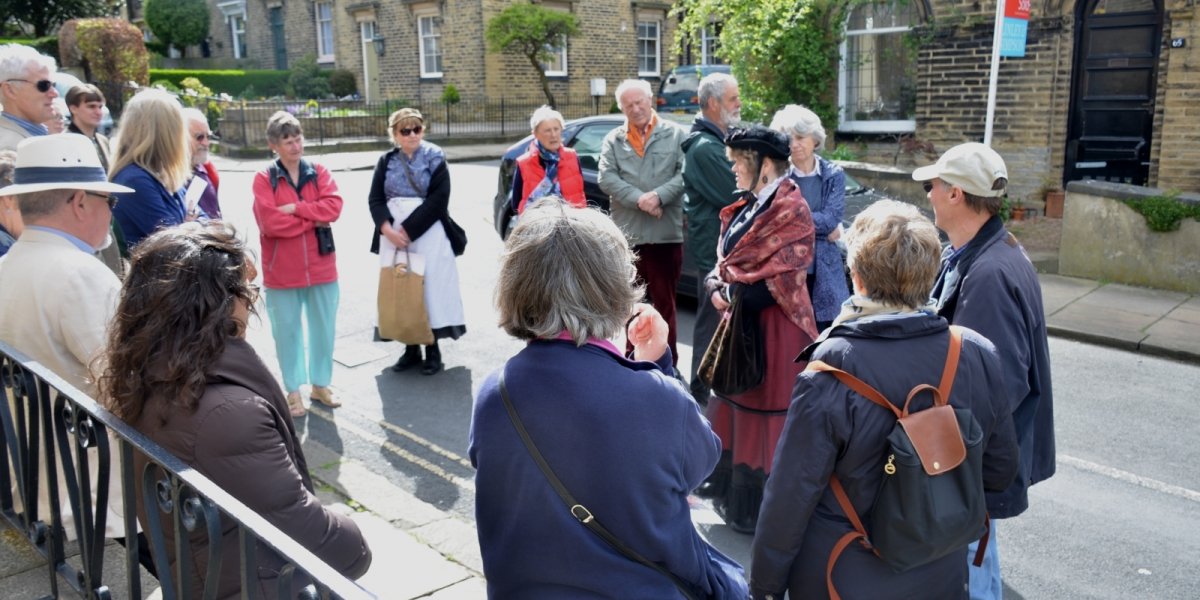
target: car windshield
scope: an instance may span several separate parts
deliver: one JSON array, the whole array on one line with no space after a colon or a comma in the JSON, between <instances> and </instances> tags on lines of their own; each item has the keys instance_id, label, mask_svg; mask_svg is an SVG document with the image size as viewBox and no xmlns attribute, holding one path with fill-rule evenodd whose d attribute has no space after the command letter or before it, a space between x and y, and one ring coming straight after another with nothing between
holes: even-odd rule
<instances>
[{"instance_id":1,"label":"car windshield","mask_svg":"<svg viewBox=\"0 0 1200 600\"><path fill-rule=\"evenodd\" d=\"M673 74L662 87L661 94L667 94L690 91L694 93L697 89L699 84L699 76L695 71Z\"/></svg>"},{"instance_id":2,"label":"car windshield","mask_svg":"<svg viewBox=\"0 0 1200 600\"><path fill-rule=\"evenodd\" d=\"M592 169L598 169L598 160L603 140L607 133L617 126L617 123L599 123L597 124L583 126L577 135L573 138L569 144L578 154L581 168Z\"/></svg>"},{"instance_id":3,"label":"car windshield","mask_svg":"<svg viewBox=\"0 0 1200 600\"><path fill-rule=\"evenodd\" d=\"M844 173L844 190L846 194L852 194L863 190L865 187L848 173Z\"/></svg>"}]
</instances>

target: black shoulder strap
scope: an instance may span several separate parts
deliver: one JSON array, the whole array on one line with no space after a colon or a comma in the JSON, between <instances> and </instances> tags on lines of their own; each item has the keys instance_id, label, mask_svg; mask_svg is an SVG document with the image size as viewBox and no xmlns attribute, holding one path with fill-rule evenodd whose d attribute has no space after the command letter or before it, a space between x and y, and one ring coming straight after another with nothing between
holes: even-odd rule
<instances>
[{"instance_id":1,"label":"black shoulder strap","mask_svg":"<svg viewBox=\"0 0 1200 600\"><path fill-rule=\"evenodd\" d=\"M694 592L688 584L662 566L649 560L625 544L617 538L599 522L589 510L575 499L555 474L530 437L509 396L505 383L506 367L501 369L499 377L499 387L506 410L525 446L547 479L569 510L573 517L623 555L632 560L658 571L670 579L684 597L690 600L697 600Z\"/></svg>"}]
</instances>

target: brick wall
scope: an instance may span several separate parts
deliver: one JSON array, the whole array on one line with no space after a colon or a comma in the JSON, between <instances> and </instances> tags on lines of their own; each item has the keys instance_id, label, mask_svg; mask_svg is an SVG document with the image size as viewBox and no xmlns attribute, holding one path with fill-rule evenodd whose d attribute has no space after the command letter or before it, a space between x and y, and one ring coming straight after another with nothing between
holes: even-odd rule
<instances>
[{"instance_id":1,"label":"brick wall","mask_svg":"<svg viewBox=\"0 0 1200 600\"><path fill-rule=\"evenodd\" d=\"M1197 123L1200 123L1200 72L1196 67L1200 62L1200 7L1188 6L1181 0L1168 5L1169 9L1164 19L1164 46L1160 63L1158 98L1156 106L1154 146L1152 152L1151 181L1154 186L1168 190L1200 191L1200 146L1196 142ZM1173 49L1168 47L1171 38L1184 38L1188 42L1184 48Z\"/></svg>"}]
</instances>

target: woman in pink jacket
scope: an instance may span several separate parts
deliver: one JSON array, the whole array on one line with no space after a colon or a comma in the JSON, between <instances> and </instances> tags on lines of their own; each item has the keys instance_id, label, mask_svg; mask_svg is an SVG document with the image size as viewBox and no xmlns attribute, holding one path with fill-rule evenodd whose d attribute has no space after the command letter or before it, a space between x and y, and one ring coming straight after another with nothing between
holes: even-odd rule
<instances>
[{"instance_id":1,"label":"woman in pink jacket","mask_svg":"<svg viewBox=\"0 0 1200 600\"><path fill-rule=\"evenodd\" d=\"M291 416L302 416L306 412L301 393L302 384L312 383L310 398L331 408L339 407L330 390L335 332L335 321L339 298L335 255L330 224L339 217L344 202L327 168L303 159L303 133L299 122L293 115L279 110L269 119L267 127L268 144L278 159L256 175L253 186L255 215L260 231L266 306L287 393L287 402ZM306 317L308 334L306 359L302 316Z\"/></svg>"}]
</instances>

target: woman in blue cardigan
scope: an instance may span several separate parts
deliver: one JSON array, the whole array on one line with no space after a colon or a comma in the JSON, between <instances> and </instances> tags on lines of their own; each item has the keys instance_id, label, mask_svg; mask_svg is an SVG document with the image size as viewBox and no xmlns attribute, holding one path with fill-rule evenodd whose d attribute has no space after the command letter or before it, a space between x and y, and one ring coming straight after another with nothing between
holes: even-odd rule
<instances>
[{"instance_id":1,"label":"woman in blue cardigan","mask_svg":"<svg viewBox=\"0 0 1200 600\"><path fill-rule=\"evenodd\" d=\"M530 438L567 490L621 542L671 573L696 598L745 598L748 592L741 567L702 540L692 524L687 494L710 473L720 455L720 444L685 387L674 377L665 321L651 306L635 303L641 295L626 238L606 215L591 209L569 207L553 196L529 206L509 238L502 261L496 297L502 328L528 344L502 368L505 388ZM501 398L499 372L487 377L477 395L471 427L469 456L476 469L476 517L489 598L678 598L682 595L672 578L619 552L574 517L527 450ZM625 330L634 347L632 359L622 356L614 341Z\"/></svg>"}]
</instances>

